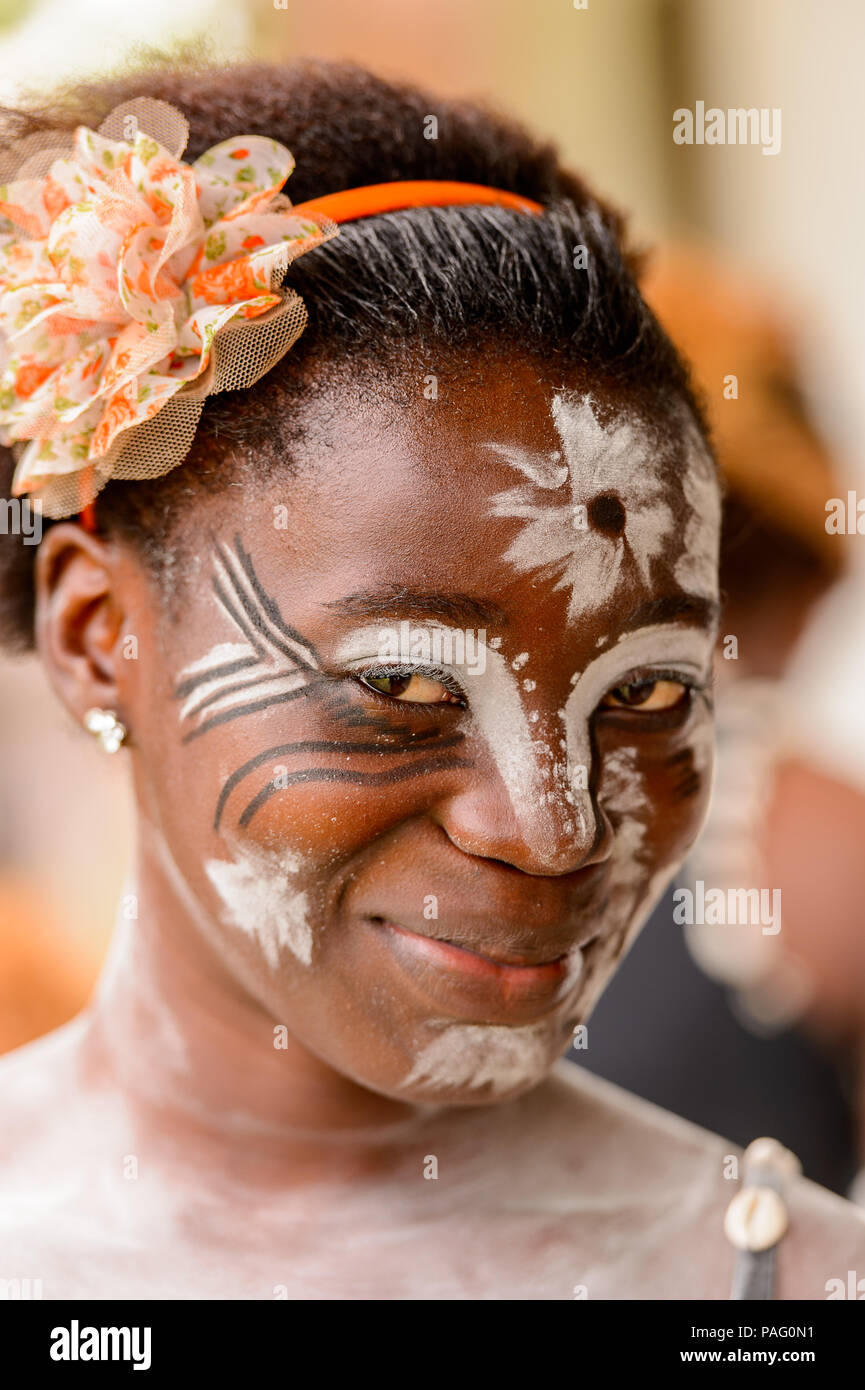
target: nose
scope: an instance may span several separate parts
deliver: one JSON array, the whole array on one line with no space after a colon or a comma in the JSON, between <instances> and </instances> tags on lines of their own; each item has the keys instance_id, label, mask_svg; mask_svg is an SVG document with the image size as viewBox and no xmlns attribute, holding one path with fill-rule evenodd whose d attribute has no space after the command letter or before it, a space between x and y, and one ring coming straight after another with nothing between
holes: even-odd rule
<instances>
[{"instance_id":1,"label":"nose","mask_svg":"<svg viewBox=\"0 0 865 1390\"><path fill-rule=\"evenodd\" d=\"M434 817L454 845L470 856L503 862L526 873L543 876L570 874L609 858L614 830L591 788L580 789L551 776L542 783L510 788L494 766L482 770L477 766L466 771L464 784L434 809Z\"/></svg>"}]
</instances>

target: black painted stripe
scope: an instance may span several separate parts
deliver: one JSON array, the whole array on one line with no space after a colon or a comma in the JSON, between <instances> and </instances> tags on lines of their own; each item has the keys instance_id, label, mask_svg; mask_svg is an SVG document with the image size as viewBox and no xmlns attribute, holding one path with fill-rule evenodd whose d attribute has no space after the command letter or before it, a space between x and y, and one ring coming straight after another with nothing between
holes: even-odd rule
<instances>
[{"instance_id":1,"label":"black painted stripe","mask_svg":"<svg viewBox=\"0 0 865 1390\"><path fill-rule=\"evenodd\" d=\"M319 656L314 646L295 629L285 621L275 601L263 588L256 573L250 555L246 552L238 533L235 537L235 547L241 563L252 587L265 612L279 632L286 637L302 646L309 653L316 664L320 664Z\"/></svg>"},{"instance_id":2,"label":"black painted stripe","mask_svg":"<svg viewBox=\"0 0 865 1390\"><path fill-rule=\"evenodd\" d=\"M244 829L258 810L274 795L292 785L317 781L347 782L365 786L384 786L425 774L449 769L474 767L473 761L452 756L444 756L425 760L421 763L385 772L364 774L343 769L309 769L287 776L283 784L277 787L270 783L264 787L242 812L238 824Z\"/></svg>"},{"instance_id":3,"label":"black painted stripe","mask_svg":"<svg viewBox=\"0 0 865 1390\"><path fill-rule=\"evenodd\" d=\"M278 704L288 702L310 693L327 678L317 681L311 681L297 689L215 715L183 737L182 742L187 743L207 732L211 729L231 720L252 713L267 709Z\"/></svg>"},{"instance_id":4,"label":"black painted stripe","mask_svg":"<svg viewBox=\"0 0 865 1390\"><path fill-rule=\"evenodd\" d=\"M376 755L406 753L412 750L404 748L386 749L379 745L323 740L304 740L275 746L255 755L229 776L224 785L218 799L213 828L218 829L228 797L240 781L265 763L290 754L327 752ZM458 733L436 744L437 748L455 747L464 740L464 734Z\"/></svg>"}]
</instances>

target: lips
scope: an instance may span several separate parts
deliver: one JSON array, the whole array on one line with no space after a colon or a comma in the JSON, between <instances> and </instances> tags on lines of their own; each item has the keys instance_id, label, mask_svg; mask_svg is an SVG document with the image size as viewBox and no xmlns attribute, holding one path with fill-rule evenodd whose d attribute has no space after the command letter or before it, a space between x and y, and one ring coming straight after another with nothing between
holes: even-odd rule
<instances>
[{"instance_id":1,"label":"lips","mask_svg":"<svg viewBox=\"0 0 865 1390\"><path fill-rule=\"evenodd\" d=\"M569 958L567 953L548 960L534 961L512 955L505 956L479 952L454 941L413 932L394 923L387 922L382 924L394 931L413 938L432 953L438 953L443 961L452 960L456 968L472 970L491 969L506 979L511 974L530 972L539 979L551 976L561 977L567 972Z\"/></svg>"},{"instance_id":2,"label":"lips","mask_svg":"<svg viewBox=\"0 0 865 1390\"><path fill-rule=\"evenodd\" d=\"M381 925L426 942L430 948L442 951L442 960L452 955L455 965L473 969L471 962L479 962L485 966L493 966L500 970L504 976L511 970L533 970L537 972L545 971L563 973L567 968L567 952L553 956L542 956L536 951L520 952L491 947L481 951L463 941L455 940L451 937L440 937L428 934L424 931L413 931L394 922L382 922Z\"/></svg>"},{"instance_id":3,"label":"lips","mask_svg":"<svg viewBox=\"0 0 865 1390\"><path fill-rule=\"evenodd\" d=\"M554 967L565 967L574 950L587 945L594 937L561 942L553 931L548 932L538 929L529 937L520 938L520 934L510 934L507 945L499 941L489 942L488 931L482 937L458 928L429 931L425 922L423 927L406 925L398 921L372 916L371 922L409 935L438 946L446 947L494 966L517 969L546 969Z\"/></svg>"},{"instance_id":4,"label":"lips","mask_svg":"<svg viewBox=\"0 0 865 1390\"><path fill-rule=\"evenodd\" d=\"M369 918L367 924L402 974L408 975L430 1006L465 1021L517 1024L530 1022L553 1012L571 997L582 970L582 951L574 944L568 951L551 956L549 949L534 943L532 951L519 952L495 947L495 955L473 949L458 941L411 930L401 924L381 918Z\"/></svg>"}]
</instances>

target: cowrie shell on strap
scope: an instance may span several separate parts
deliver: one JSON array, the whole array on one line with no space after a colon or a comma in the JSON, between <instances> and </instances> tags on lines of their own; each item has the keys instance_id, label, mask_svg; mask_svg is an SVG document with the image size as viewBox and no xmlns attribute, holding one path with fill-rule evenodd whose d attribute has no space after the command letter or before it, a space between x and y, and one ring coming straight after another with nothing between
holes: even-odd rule
<instances>
[{"instance_id":1,"label":"cowrie shell on strap","mask_svg":"<svg viewBox=\"0 0 865 1390\"><path fill-rule=\"evenodd\" d=\"M801 1175L801 1163L795 1154L773 1138L761 1137L753 1141L746 1149L743 1158L744 1168L757 1168L770 1171L782 1179L791 1180Z\"/></svg>"},{"instance_id":2,"label":"cowrie shell on strap","mask_svg":"<svg viewBox=\"0 0 865 1390\"><path fill-rule=\"evenodd\" d=\"M734 1247L743 1251L757 1252L769 1249L779 1242L788 1228L788 1212L785 1204L779 1195L770 1187L758 1186L748 1186L739 1191L731 1201L725 1214L724 1225L725 1234Z\"/></svg>"}]
</instances>

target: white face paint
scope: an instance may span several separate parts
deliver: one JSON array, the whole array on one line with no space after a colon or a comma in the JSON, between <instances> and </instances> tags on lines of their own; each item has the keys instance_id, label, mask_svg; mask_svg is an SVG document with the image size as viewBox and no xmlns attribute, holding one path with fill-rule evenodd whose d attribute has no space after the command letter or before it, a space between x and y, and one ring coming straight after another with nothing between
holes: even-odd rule
<instances>
[{"instance_id":1,"label":"white face paint","mask_svg":"<svg viewBox=\"0 0 865 1390\"><path fill-rule=\"evenodd\" d=\"M585 1021L628 947L634 940L676 867L672 865L647 878L644 845L651 808L638 765L638 749L624 747L611 752L604 761L598 795L600 803L615 827L609 866L609 895L605 909L597 924L599 941L591 949L590 965L585 974L578 1002L581 1020Z\"/></svg>"},{"instance_id":2,"label":"white face paint","mask_svg":"<svg viewBox=\"0 0 865 1390\"><path fill-rule=\"evenodd\" d=\"M487 445L530 481L493 498L493 516L521 518L523 525L504 556L519 572L540 571L543 576L557 580L556 588L570 590L568 618L571 622L613 598L626 557L630 554L644 583L649 583L651 560L665 552L675 521L667 499L669 483L661 470L658 445L636 415L628 414L606 427L599 424L590 396L554 395L551 413L563 448L546 455L496 443ZM592 525L585 512L594 499L614 495L625 508L624 530L612 536Z\"/></svg>"},{"instance_id":3,"label":"white face paint","mask_svg":"<svg viewBox=\"0 0 865 1390\"><path fill-rule=\"evenodd\" d=\"M671 669L698 684L707 677L712 655L712 634L702 630L668 624L647 627L622 636L614 646L596 656L576 678L564 709L560 711L564 736L558 743L565 756L558 756L546 738L539 737L533 726L539 714L526 708L526 689L504 654L487 643L483 673L471 674L466 664L446 668L462 688L469 704L468 717L474 734L483 741L501 777L516 818L527 830L537 857L554 857L562 832L590 841L595 834L594 813L586 782L591 763L590 721L601 698L637 667ZM347 636L333 655L340 665L360 671L380 665L381 626L368 625ZM432 624L430 632L446 636L451 630Z\"/></svg>"},{"instance_id":4,"label":"white face paint","mask_svg":"<svg viewBox=\"0 0 865 1390\"><path fill-rule=\"evenodd\" d=\"M676 580L687 592L713 599L718 594L718 561L721 515L721 501L716 469L691 418L683 412L683 426L689 442L686 469L683 478L684 495L690 509L684 532L684 549L674 568Z\"/></svg>"},{"instance_id":5,"label":"white face paint","mask_svg":"<svg viewBox=\"0 0 865 1390\"><path fill-rule=\"evenodd\" d=\"M706 630L672 624L659 624L645 627L622 635L615 644L592 659L583 671L572 678L572 690L562 711L570 763L588 765L591 754L589 735L590 720L602 697L637 668L644 669L650 679L652 668L670 670L699 684L708 679L713 653L713 634Z\"/></svg>"},{"instance_id":6,"label":"white face paint","mask_svg":"<svg viewBox=\"0 0 865 1390\"><path fill-rule=\"evenodd\" d=\"M638 751L633 748L620 748L609 753L604 763L600 792L600 799L605 809L616 816L618 829L612 853L616 861L621 864L626 873L617 873L614 892L639 882L643 876L639 860L646 832L645 821L650 809L644 786L644 779L637 765Z\"/></svg>"},{"instance_id":7,"label":"white face paint","mask_svg":"<svg viewBox=\"0 0 865 1390\"><path fill-rule=\"evenodd\" d=\"M521 693L519 671L515 672L503 653L487 642L484 652L483 671L472 673L466 664L450 664L445 668L463 689L469 704L469 719L475 734L484 742L505 786L513 810L518 819L532 814L535 838L553 840L557 828L549 805L548 776L544 769L549 766L552 756L546 742L533 733ZM361 670L383 664L379 657L381 627L369 625L349 634L334 653L334 659L341 665ZM456 630L430 623L429 628L433 641L438 632L440 644L450 641L452 650L456 648ZM538 829L538 811L544 824ZM418 670L423 673L424 665L418 662Z\"/></svg>"},{"instance_id":8,"label":"white face paint","mask_svg":"<svg viewBox=\"0 0 865 1390\"><path fill-rule=\"evenodd\" d=\"M309 646L278 621L258 590L241 554L223 545L214 554L214 599L221 613L246 640L240 643L218 642L206 655L185 667L176 678L174 697L183 700L178 717L190 738L209 727L212 720L218 720L254 704L278 701L309 683L319 666Z\"/></svg>"},{"instance_id":9,"label":"white face paint","mask_svg":"<svg viewBox=\"0 0 865 1390\"><path fill-rule=\"evenodd\" d=\"M450 1024L430 1043L423 1047L403 1083L404 1088L421 1085L435 1090L480 1089L488 1086L494 1096L538 1082L546 1074L558 1050L551 1046L551 1032L547 1022L519 1027L488 1025Z\"/></svg>"},{"instance_id":10,"label":"white face paint","mask_svg":"<svg viewBox=\"0 0 865 1390\"><path fill-rule=\"evenodd\" d=\"M278 969L282 951L287 950L304 965L312 963L313 935L309 924L307 894L298 890L296 880L302 865L301 857L290 851L275 852L246 848L236 851L233 861L210 860L205 863L205 870L222 903L224 923L240 930L256 941L272 970Z\"/></svg>"}]
</instances>

